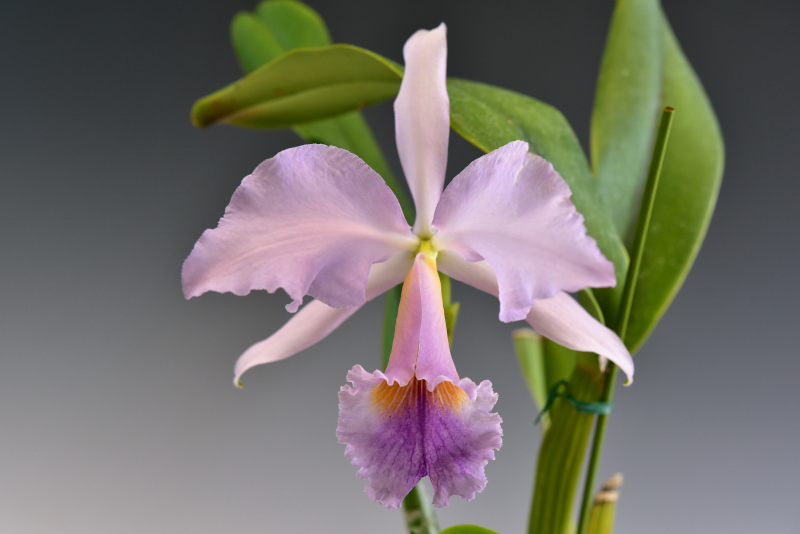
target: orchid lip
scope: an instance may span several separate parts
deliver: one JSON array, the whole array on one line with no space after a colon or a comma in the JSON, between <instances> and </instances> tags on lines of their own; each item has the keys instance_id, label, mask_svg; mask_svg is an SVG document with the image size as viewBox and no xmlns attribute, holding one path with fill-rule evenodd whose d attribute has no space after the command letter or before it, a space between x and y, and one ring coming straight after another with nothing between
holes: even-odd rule
<instances>
[{"instance_id":1,"label":"orchid lip","mask_svg":"<svg viewBox=\"0 0 800 534\"><path fill-rule=\"evenodd\" d=\"M477 385L466 377L454 383L449 380L441 382L432 390L427 382L413 377L404 385L393 383L379 371L369 374L361 366L355 366L346 376L352 386L342 386L339 395L340 416L336 431L339 441L347 445L345 453L359 469L358 476L370 480L371 484L365 490L370 497L392 509L398 508L403 499L422 477L429 476L434 489L433 505L437 507L448 506L450 496L456 495L470 501L487 483L484 469L489 460L495 459L493 449L500 449L502 444L501 417L491 411L498 399L488 380Z\"/></svg>"}]
</instances>

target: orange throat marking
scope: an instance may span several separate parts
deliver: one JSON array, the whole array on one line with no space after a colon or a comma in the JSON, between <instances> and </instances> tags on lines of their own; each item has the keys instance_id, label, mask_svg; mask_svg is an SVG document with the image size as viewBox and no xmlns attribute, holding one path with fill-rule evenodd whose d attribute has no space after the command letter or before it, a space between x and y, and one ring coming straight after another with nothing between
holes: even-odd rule
<instances>
[{"instance_id":1,"label":"orange throat marking","mask_svg":"<svg viewBox=\"0 0 800 534\"><path fill-rule=\"evenodd\" d=\"M380 412L387 417L403 414L410 410L415 410L419 403L425 402L431 407L452 412L459 412L468 398L465 392L459 387L447 381L439 383L432 392L427 390L427 380L419 380L413 376L406 386L401 386L397 383L390 385L383 381L372 390L371 397L372 405Z\"/></svg>"}]
</instances>

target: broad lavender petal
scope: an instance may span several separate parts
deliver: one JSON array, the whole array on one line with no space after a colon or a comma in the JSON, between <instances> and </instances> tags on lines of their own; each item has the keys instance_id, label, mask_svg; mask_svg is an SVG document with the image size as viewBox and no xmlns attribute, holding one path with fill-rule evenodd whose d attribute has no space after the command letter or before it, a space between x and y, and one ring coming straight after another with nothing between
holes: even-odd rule
<instances>
[{"instance_id":1,"label":"broad lavender petal","mask_svg":"<svg viewBox=\"0 0 800 534\"><path fill-rule=\"evenodd\" d=\"M485 260L490 263L498 277L501 321L524 320L535 300L551 298L561 291L573 292L588 287L605 287L615 285L614 266L603 255L592 238L587 236L582 217L569 199L572 191L548 161L529 153L527 142L514 141L476 160L454 179L444 192L436 211L433 223L438 230L435 240L436 247L456 252L469 262Z\"/></svg>"},{"instance_id":2,"label":"broad lavender petal","mask_svg":"<svg viewBox=\"0 0 800 534\"><path fill-rule=\"evenodd\" d=\"M417 254L413 267L406 279L401 297L391 355L386 370L386 375L391 382L397 381L404 386L415 374L418 379L427 381L429 389L433 390L442 380L458 381L458 376L451 355L447 336L440 282L435 260L422 252Z\"/></svg>"},{"instance_id":3,"label":"broad lavender petal","mask_svg":"<svg viewBox=\"0 0 800 534\"><path fill-rule=\"evenodd\" d=\"M449 137L449 98L446 86L446 61L447 57L446 26L442 24L434 30L419 30L410 37L404 47L405 70L399 93L394 103L396 130L396 142L403 170L415 201L417 217L414 228L416 234L424 237L431 234L431 222L444 185Z\"/></svg>"},{"instance_id":4,"label":"broad lavender petal","mask_svg":"<svg viewBox=\"0 0 800 534\"><path fill-rule=\"evenodd\" d=\"M242 296L254 289L265 289L271 293L282 286L293 300L286 309L295 312L306 293L335 308L358 306L365 301L365 287L370 268L374 263L384 261L397 251L415 249L416 241L403 216L398 201L379 175L356 156L344 150L323 145L305 145L284 151L261 164L237 189L217 228L204 232L184 264L182 273L184 294L188 298L210 291L229 292Z\"/></svg>"},{"instance_id":5,"label":"broad lavender petal","mask_svg":"<svg viewBox=\"0 0 800 534\"><path fill-rule=\"evenodd\" d=\"M494 456L493 450L502 446L501 418L490 412L498 398L487 380L477 386L466 378L455 384L446 380L430 391L425 381L413 378L405 386L390 383L380 371L369 374L360 366L355 366L346 376L353 386L343 386L339 392L340 412L337 434L339 441L347 445L345 453L359 469L358 476L370 480L371 484L365 490L370 497L392 509L398 508L403 499L422 477L429 476L434 488L434 506L448 506L450 496L457 495L469 501L486 486L485 466Z\"/></svg>"},{"instance_id":6,"label":"broad lavender petal","mask_svg":"<svg viewBox=\"0 0 800 534\"><path fill-rule=\"evenodd\" d=\"M257 365L278 361L289 357L312 346L326 337L358 310L360 306L345 308L333 308L317 300L313 300L304 306L282 327L267 339L253 345L240 356L235 365L234 372L234 384L241 388L240 377L249 369ZM371 268L366 289L366 301L371 300L401 282L412 264L413 254L400 252L386 262L375 264Z\"/></svg>"},{"instance_id":7,"label":"broad lavender petal","mask_svg":"<svg viewBox=\"0 0 800 534\"><path fill-rule=\"evenodd\" d=\"M542 335L564 346L578 351L595 353L614 362L627 374L629 384L633 381L634 367L632 357L622 341L614 332L596 320L571 297L563 292L558 292L555 296L549 299L536 300L525 319ZM498 292L497 279L491 266L486 261L468 262L455 253L442 252L438 257L438 266L442 272L453 278L496 296Z\"/></svg>"}]
</instances>

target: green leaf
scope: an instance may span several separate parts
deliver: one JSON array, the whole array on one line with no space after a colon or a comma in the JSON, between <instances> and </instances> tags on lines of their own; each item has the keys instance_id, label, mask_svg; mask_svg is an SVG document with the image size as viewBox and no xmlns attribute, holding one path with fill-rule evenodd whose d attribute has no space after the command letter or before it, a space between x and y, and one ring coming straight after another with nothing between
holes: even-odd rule
<instances>
[{"instance_id":1,"label":"green leaf","mask_svg":"<svg viewBox=\"0 0 800 534\"><path fill-rule=\"evenodd\" d=\"M256 9L256 15L271 32L282 47L286 50L302 47L318 47L330 45L332 41L324 21L318 13L304 3L294 0L268 0L261 3Z\"/></svg>"},{"instance_id":2,"label":"green leaf","mask_svg":"<svg viewBox=\"0 0 800 534\"><path fill-rule=\"evenodd\" d=\"M253 71L284 53L286 49L280 44L275 36L259 18L249 13L243 12L237 14L234 18L231 25L231 40L242 70L247 74Z\"/></svg>"},{"instance_id":3,"label":"green leaf","mask_svg":"<svg viewBox=\"0 0 800 534\"><path fill-rule=\"evenodd\" d=\"M323 47L332 44L327 28L322 18L312 9L299 1L291 0L266 0L258 6L255 14L244 12L239 13L234 17L231 27L231 37L233 46L244 72L248 74L291 49L309 47Z\"/></svg>"},{"instance_id":4,"label":"green leaf","mask_svg":"<svg viewBox=\"0 0 800 534\"><path fill-rule=\"evenodd\" d=\"M333 45L328 47L312 49L295 49L264 65L237 82L197 101L192 111L192 120L198 127L205 127L220 121L241 126L263 128L282 128L334 116L394 97L399 89L401 72L397 67L378 55L351 45Z\"/></svg>"},{"instance_id":5,"label":"green leaf","mask_svg":"<svg viewBox=\"0 0 800 534\"><path fill-rule=\"evenodd\" d=\"M440 534L498 534L497 532L486 528L475 525L463 524L465 525L460 525L449 527L442 531Z\"/></svg>"},{"instance_id":6,"label":"green leaf","mask_svg":"<svg viewBox=\"0 0 800 534\"><path fill-rule=\"evenodd\" d=\"M323 20L314 10L299 1L291 0L266 0L258 6L255 14L244 12L239 13L234 17L231 27L231 37L235 52L245 73L249 73L292 49L307 47L324 47L333 43Z\"/></svg>"},{"instance_id":7,"label":"green leaf","mask_svg":"<svg viewBox=\"0 0 800 534\"><path fill-rule=\"evenodd\" d=\"M626 342L632 353L641 346L669 305L685 279L705 236L716 201L721 182L724 163L724 146L718 122L700 81L682 51L666 19L662 14L661 31L664 49L662 104L676 110L648 233L627 330Z\"/></svg>"},{"instance_id":8,"label":"green leaf","mask_svg":"<svg viewBox=\"0 0 800 534\"><path fill-rule=\"evenodd\" d=\"M602 59L591 125L591 151L593 171L598 180L599 191L610 212L617 231L626 241L630 239L642 192L658 113L661 84L661 50L659 5L657 0L617 0Z\"/></svg>"},{"instance_id":9,"label":"green leaf","mask_svg":"<svg viewBox=\"0 0 800 534\"><path fill-rule=\"evenodd\" d=\"M533 98L508 90L460 79L448 79L448 88L451 104L451 126L456 132L482 150L488 152L517 139L529 142L531 152L540 155L551 163L568 184L573 192L572 199L578 210L584 216L587 231L597 242L600 250L616 265L617 289L594 292L606 316L615 311L628 263L627 253L597 190L597 186L577 137L565 118L557 109Z\"/></svg>"}]
</instances>

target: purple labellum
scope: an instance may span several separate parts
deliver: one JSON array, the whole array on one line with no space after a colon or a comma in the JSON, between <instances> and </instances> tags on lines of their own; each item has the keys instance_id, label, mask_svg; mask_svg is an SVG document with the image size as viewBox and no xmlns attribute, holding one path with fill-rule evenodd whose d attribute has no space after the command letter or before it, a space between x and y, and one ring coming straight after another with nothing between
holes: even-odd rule
<instances>
[{"instance_id":1,"label":"purple labellum","mask_svg":"<svg viewBox=\"0 0 800 534\"><path fill-rule=\"evenodd\" d=\"M337 434L339 441L347 445L345 453L359 469L358 476L372 482L365 490L370 497L392 509L398 508L403 499L422 477L429 476L434 489L433 504L438 507L448 506L452 494L470 500L487 485L484 469L489 460L495 459L493 449L500 449L502 442L501 417L490 412L497 400L489 380L476 385L466 377L455 384L449 381L440 382L431 392L426 381L413 377L405 386L397 382L391 384L379 370L370 375L360 366L355 366L348 374L347 380L354 386L343 386L339 394L340 416Z\"/></svg>"}]
</instances>

